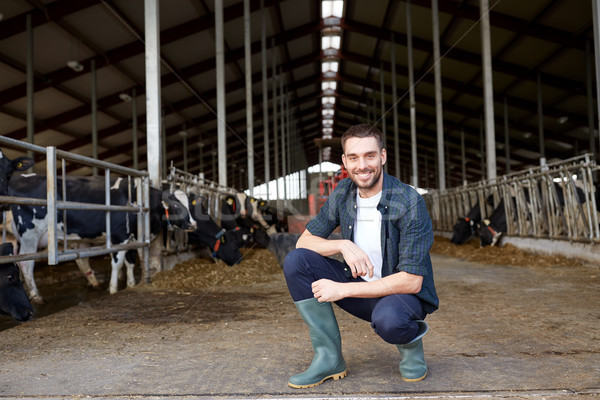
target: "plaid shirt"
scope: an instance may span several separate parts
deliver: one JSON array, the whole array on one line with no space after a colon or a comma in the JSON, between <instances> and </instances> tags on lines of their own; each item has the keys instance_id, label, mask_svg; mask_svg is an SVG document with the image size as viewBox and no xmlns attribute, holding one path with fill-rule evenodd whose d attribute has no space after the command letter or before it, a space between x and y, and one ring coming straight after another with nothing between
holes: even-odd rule
<instances>
[{"instance_id":1,"label":"plaid shirt","mask_svg":"<svg viewBox=\"0 0 600 400\"><path fill-rule=\"evenodd\" d=\"M382 244L382 277L401 271L423 276L422 290L415 296L420 298L427 313L431 313L438 308L439 302L434 284L433 273L429 251L433 242L433 234L431 220L422 197L410 186L383 172L384 176L381 200L377 207L382 215L380 239ZM347 177L340 182L324 204L317 216L305 226L311 234L326 238L340 225L343 239L353 240L354 221L357 213L356 194L357 186Z\"/></svg>"}]
</instances>

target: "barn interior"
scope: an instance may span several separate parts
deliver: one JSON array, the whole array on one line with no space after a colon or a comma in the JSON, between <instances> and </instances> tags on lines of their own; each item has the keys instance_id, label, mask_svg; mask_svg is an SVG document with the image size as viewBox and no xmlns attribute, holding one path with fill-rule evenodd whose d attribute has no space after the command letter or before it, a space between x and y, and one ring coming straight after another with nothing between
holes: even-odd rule
<instances>
[{"instance_id":1,"label":"barn interior","mask_svg":"<svg viewBox=\"0 0 600 400\"><path fill-rule=\"evenodd\" d=\"M36 256L35 279L47 304L35 305L36 315L24 324L0 314L0 398L197 399L307 398L314 399L538 398L598 400L599 353L600 224L591 204L598 205L600 41L599 0L0 0L0 150L11 159L28 154L36 160L32 172L74 176L131 174L151 180L151 184L188 182L217 194L245 193L272 203L284 215L297 213L287 232L271 235L268 249L242 248L244 261L231 267L214 258L212 247L191 251L186 238L169 231L174 244L148 250L131 288L121 279L117 294L108 295L112 247L53 254L70 261L55 263L46 249ZM386 172L417 188L427 201L436 236L431 252L441 308L426 318L431 328L424 340L429 372L426 380L411 384L400 381L397 350L384 342L365 324L336 308L349 375L300 392L287 386L288 377L311 363L308 334L290 298L280 265L314 210L310 204L322 184L336 183L341 162L340 136L350 127L364 122L383 131L387 152ZM503 184L520 195L532 196L536 183L550 191L538 194L543 206L509 222L502 247L480 247L478 238L460 246L448 242L455 220L490 194L495 204L480 210L488 217L507 193ZM101 290L90 288L72 258L89 255ZM568 213L550 201L553 182L570 201ZM57 149L64 163L48 164L50 149ZM583 186L586 203L575 199ZM26 254L0 259L28 259Z\"/></svg>"},{"instance_id":2,"label":"barn interior","mask_svg":"<svg viewBox=\"0 0 600 400\"><path fill-rule=\"evenodd\" d=\"M160 3L154 28L160 32L160 86L160 135L163 140L160 154L148 155L144 1L97 0L15 1L2 1L0 32L0 135L145 170L148 157L160 157L163 177L169 165L244 190L328 160L340 164L339 137L351 124L372 123L386 132L389 173L409 183L415 174L420 188L439 188L441 168L445 177L442 187L453 187L487 178L486 164L489 160L498 176L540 165L542 157L549 163L588 153L597 154L599 146L593 11L594 1L490 1L488 11L481 11L478 0L440 1L434 14L431 0L395 1L250 1L247 21L242 1L179 0ZM222 67L217 69L217 32L222 32ZM89 168L68 166L69 174L91 174ZM222 25L217 26L215 4L222 4ZM484 103L485 82L490 83L489 104ZM218 176L220 164L226 165L226 178ZM218 128L219 115L224 116L225 128ZM223 103L218 105L218 91L222 89ZM436 65L441 83L436 88ZM487 53L490 71L483 65Z\"/></svg>"}]
</instances>

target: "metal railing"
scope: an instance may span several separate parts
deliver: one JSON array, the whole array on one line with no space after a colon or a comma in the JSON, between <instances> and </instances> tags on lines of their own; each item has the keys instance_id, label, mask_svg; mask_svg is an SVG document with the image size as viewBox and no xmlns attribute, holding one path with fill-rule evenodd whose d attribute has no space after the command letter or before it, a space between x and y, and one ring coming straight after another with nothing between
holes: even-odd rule
<instances>
[{"instance_id":1,"label":"metal railing","mask_svg":"<svg viewBox=\"0 0 600 400\"><path fill-rule=\"evenodd\" d=\"M503 201L506 216L508 236L528 237L600 243L600 230L597 199L598 187L594 184L593 177L600 169L591 158L590 153L581 156L499 177L493 182L483 181L442 191L431 191L424 195L435 231L451 232L458 218L464 218L472 207L479 205L483 219L488 218L495 208ZM486 201L492 195L493 206Z\"/></svg>"},{"instance_id":2,"label":"metal railing","mask_svg":"<svg viewBox=\"0 0 600 400\"><path fill-rule=\"evenodd\" d=\"M8 196L0 196L0 204L17 204L47 207L48 231L48 250L35 253L0 257L0 263L46 259L49 265L55 265L60 262L74 260L79 258L103 255L125 250L144 248L144 269L148 271L150 237L149 198L149 181L147 172L139 171L60 150L53 146L45 148L5 137L0 137L0 145L19 150L46 155L46 199ZM104 170L105 198L104 204L68 201L66 187L66 161ZM69 210L105 211L106 221L106 237L104 245L93 244L86 248L69 249L68 230L66 217ZM137 214L137 240L122 244L115 245L111 241L111 229L110 216L111 212L128 212ZM113 172L128 177L128 205L112 205L110 196L111 176ZM57 159L61 159L61 196L58 196L58 186ZM59 233L58 226L58 212L62 212L63 236ZM134 201L131 191L131 182L133 178L136 196ZM62 250L59 249L59 242L62 242Z\"/></svg>"}]
</instances>

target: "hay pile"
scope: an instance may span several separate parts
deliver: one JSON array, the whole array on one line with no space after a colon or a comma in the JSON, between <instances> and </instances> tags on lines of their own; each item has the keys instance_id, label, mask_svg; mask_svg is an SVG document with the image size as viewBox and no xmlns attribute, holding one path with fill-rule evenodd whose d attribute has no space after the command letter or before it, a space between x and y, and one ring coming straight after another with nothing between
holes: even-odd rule
<instances>
[{"instance_id":1,"label":"hay pile","mask_svg":"<svg viewBox=\"0 0 600 400\"><path fill-rule=\"evenodd\" d=\"M501 247L489 246L481 248L478 240L472 240L462 245L458 245L450 243L450 239L436 236L431 251L432 254L437 254L444 255L456 258L463 258L469 261L491 264L518 266L579 266L584 265L584 261L557 255L548 255L525 251L517 248L510 244L506 244Z\"/></svg>"},{"instance_id":2,"label":"hay pile","mask_svg":"<svg viewBox=\"0 0 600 400\"><path fill-rule=\"evenodd\" d=\"M172 270L159 272L152 277L152 286L165 289L197 289L218 286L240 286L274 280L276 274L283 273L275 257L270 251L263 249L242 249L243 261L231 267L219 260L215 261L204 258L195 258L176 265Z\"/></svg>"}]
</instances>

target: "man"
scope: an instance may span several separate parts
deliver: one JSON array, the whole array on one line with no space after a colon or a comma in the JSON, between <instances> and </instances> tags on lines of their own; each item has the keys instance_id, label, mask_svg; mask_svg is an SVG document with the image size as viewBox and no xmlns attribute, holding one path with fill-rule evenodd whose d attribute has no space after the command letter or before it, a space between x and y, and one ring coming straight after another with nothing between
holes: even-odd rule
<instances>
[{"instance_id":1,"label":"man","mask_svg":"<svg viewBox=\"0 0 600 400\"><path fill-rule=\"evenodd\" d=\"M342 137L342 160L350 177L341 181L321 209L318 215L308 223L294 250L289 253L284 263L284 272L290 293L300 314L308 327L315 355L309 369L290 378L288 384L294 388L313 387L330 378L336 380L346 377L346 366L341 350L341 338L331 301L353 315L370 322L376 334L388 343L396 345L401 355L399 370L404 381L418 381L425 378L427 371L421 339L427 331L426 315L436 310L438 304L429 252L433 239L431 221L423 199L413 188L386 174L383 169L387 157L380 130L365 124L350 127ZM342 240L327 239L337 226L341 227ZM345 263L327 257L341 253Z\"/></svg>"}]
</instances>

